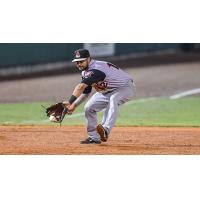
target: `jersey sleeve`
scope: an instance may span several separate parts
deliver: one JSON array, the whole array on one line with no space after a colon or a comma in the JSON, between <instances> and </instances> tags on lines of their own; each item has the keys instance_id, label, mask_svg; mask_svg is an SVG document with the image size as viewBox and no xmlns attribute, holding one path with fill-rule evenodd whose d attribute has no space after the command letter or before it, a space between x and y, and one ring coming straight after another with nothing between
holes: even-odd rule
<instances>
[{"instance_id":1,"label":"jersey sleeve","mask_svg":"<svg viewBox=\"0 0 200 200\"><path fill-rule=\"evenodd\" d=\"M94 83L99 83L97 82L102 81L104 80L106 76L104 72L103 72L99 70L93 69L91 70L90 70L87 76L83 77L82 82L80 83L84 83L88 85L89 86L90 86Z\"/></svg>"},{"instance_id":2,"label":"jersey sleeve","mask_svg":"<svg viewBox=\"0 0 200 200\"><path fill-rule=\"evenodd\" d=\"M92 86L88 86L88 88L87 86L83 92L83 94L87 94L91 93L92 89Z\"/></svg>"}]
</instances>

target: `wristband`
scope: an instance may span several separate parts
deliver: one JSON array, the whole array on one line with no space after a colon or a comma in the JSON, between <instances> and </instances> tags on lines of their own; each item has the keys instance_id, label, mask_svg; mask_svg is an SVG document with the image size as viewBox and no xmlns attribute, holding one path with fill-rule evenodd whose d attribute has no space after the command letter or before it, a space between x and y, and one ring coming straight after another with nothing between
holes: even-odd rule
<instances>
[{"instance_id":1,"label":"wristband","mask_svg":"<svg viewBox=\"0 0 200 200\"><path fill-rule=\"evenodd\" d=\"M72 95L69 100L68 100L71 105L77 98L76 96Z\"/></svg>"}]
</instances>

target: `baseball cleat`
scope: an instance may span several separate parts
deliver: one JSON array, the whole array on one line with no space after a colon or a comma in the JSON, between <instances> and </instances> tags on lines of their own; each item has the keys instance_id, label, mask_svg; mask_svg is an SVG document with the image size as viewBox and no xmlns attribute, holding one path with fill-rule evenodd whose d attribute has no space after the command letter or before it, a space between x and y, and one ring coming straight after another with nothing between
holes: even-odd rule
<instances>
[{"instance_id":1,"label":"baseball cleat","mask_svg":"<svg viewBox=\"0 0 200 200\"><path fill-rule=\"evenodd\" d=\"M108 133L107 132L101 124L99 124L98 126L97 124L96 130L97 132L100 136L101 141L106 142L108 139Z\"/></svg>"},{"instance_id":2,"label":"baseball cleat","mask_svg":"<svg viewBox=\"0 0 200 200\"><path fill-rule=\"evenodd\" d=\"M83 140L80 141L80 144L101 144L101 141L99 140L93 140L92 138L88 137L87 139Z\"/></svg>"}]
</instances>

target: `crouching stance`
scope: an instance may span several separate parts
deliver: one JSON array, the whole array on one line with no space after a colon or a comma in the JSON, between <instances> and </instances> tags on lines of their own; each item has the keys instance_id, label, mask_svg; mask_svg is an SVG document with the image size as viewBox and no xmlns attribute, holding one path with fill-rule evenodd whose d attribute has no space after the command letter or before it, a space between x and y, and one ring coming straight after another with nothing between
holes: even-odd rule
<instances>
[{"instance_id":1,"label":"crouching stance","mask_svg":"<svg viewBox=\"0 0 200 200\"><path fill-rule=\"evenodd\" d=\"M119 110L119 106L131 100L135 94L135 85L133 79L129 75L119 68L113 64L109 62L93 60L90 56L89 50L84 49L80 49L75 52L75 59L71 62L75 62L77 67L82 73L82 80L75 88L72 95L69 100L63 103L68 110L69 115L73 113L77 106L87 99L93 88L97 91L89 100L85 105L85 112L86 124L88 136L85 140L80 141L81 144L99 144L107 141L113 127L114 127L118 114ZM101 111L104 110L104 114L103 116L102 123L98 125L97 113Z\"/></svg>"}]
</instances>

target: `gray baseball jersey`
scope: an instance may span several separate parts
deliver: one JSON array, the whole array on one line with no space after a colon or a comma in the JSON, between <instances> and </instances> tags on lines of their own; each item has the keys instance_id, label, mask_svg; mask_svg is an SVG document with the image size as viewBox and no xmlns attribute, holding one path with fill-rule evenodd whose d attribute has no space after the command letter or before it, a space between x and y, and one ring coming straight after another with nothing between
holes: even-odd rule
<instances>
[{"instance_id":1,"label":"gray baseball jersey","mask_svg":"<svg viewBox=\"0 0 200 200\"><path fill-rule=\"evenodd\" d=\"M97 91L104 93L115 90L117 88L121 87L126 84L129 80L133 81L131 77L126 73L122 70L113 64L108 62L103 61L91 60L90 64L89 65L89 69L82 72L82 83L84 83L88 85L88 89L87 87L84 93L90 93L92 88L91 86L95 83L96 83L99 90Z\"/></svg>"}]
</instances>

